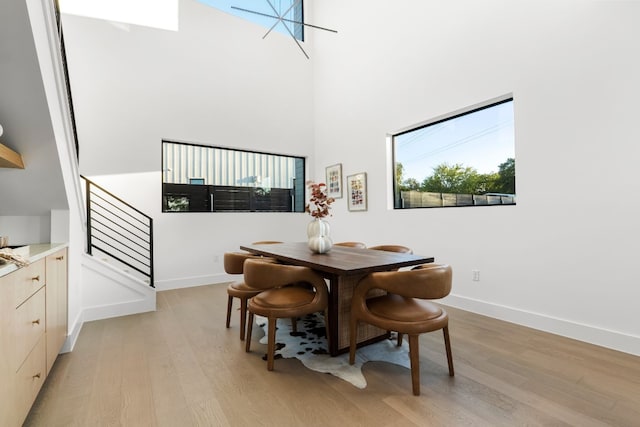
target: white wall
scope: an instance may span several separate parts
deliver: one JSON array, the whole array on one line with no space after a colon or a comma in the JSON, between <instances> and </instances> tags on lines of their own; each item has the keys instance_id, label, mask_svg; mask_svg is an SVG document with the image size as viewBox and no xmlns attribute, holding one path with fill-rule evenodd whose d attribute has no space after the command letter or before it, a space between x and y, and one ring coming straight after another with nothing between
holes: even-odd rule
<instances>
[{"instance_id":1,"label":"white wall","mask_svg":"<svg viewBox=\"0 0 640 427\"><path fill-rule=\"evenodd\" d=\"M155 272L157 289L163 289L212 282L223 275L222 254L229 250L238 250L241 243L267 239L304 240L308 216L300 214L215 214L205 213L173 214L161 212L161 139L168 139L309 157L313 152L313 142L311 62L304 57L292 39L275 32L263 40L265 28L193 1L180 1L180 26L177 32L120 24L69 15L62 16L80 144L80 172L154 218Z\"/></svg>"},{"instance_id":2,"label":"white wall","mask_svg":"<svg viewBox=\"0 0 640 427\"><path fill-rule=\"evenodd\" d=\"M636 265L639 252L640 185L636 175L640 136L636 113L640 95L639 22L640 2L567 1L374 1L366 3L327 0L314 4L314 22L339 30L336 37L315 36L314 80L315 166L319 174L324 167L341 161L344 176L363 171L369 174L369 210L365 213L348 213L345 199L339 200L332 219L333 231L370 244L399 243L453 266L455 281L450 304L631 352L640 354L640 322L636 321L640 296ZM388 211L385 135L424 120L511 92L515 101L517 207L454 208ZM472 269L480 270L481 282L472 282Z\"/></svg>"},{"instance_id":3,"label":"white wall","mask_svg":"<svg viewBox=\"0 0 640 427\"><path fill-rule=\"evenodd\" d=\"M27 3L35 3L31 0L27 2L0 1L0 122L4 129L0 142L15 151L21 153L26 169L0 168L0 216L25 217L48 217L50 209L68 209L64 185L55 147L52 125L47 107L41 72L39 65ZM0 230L0 233L16 237L11 240L18 243L16 234L25 232L25 240L19 243L38 243L33 240L41 235L33 235L22 229Z\"/></svg>"},{"instance_id":4,"label":"white wall","mask_svg":"<svg viewBox=\"0 0 640 427\"><path fill-rule=\"evenodd\" d=\"M50 233L51 227L50 220L50 216L0 216L0 236L9 236L9 245L18 245L27 244L46 243L50 242Z\"/></svg>"},{"instance_id":5,"label":"white wall","mask_svg":"<svg viewBox=\"0 0 640 427\"><path fill-rule=\"evenodd\" d=\"M308 21L338 30L338 34L308 30L310 62L287 37L261 39L264 29L191 1L181 1L179 32L119 26L91 19L63 16L81 146L81 171L154 217L158 288L204 283L221 275L220 255L244 242L261 239L303 240L308 216L296 214L161 214L160 209L160 139L168 138L313 157L308 176L323 180L325 166L342 162L344 175L368 172L369 211L348 213L345 198L337 201L331 221L334 240L361 240L368 244L399 243L454 266L455 280L451 304L640 355L640 323L635 321L639 296L634 262L638 252L639 183L634 174L640 130L635 124L636 102L640 94L638 49L640 4L636 2L573 1L380 1L364 2L329 0L307 3ZM386 133L507 93L515 97L518 206L512 207L454 208L396 212L388 209ZM481 271L481 282L470 281L473 268Z\"/></svg>"}]
</instances>

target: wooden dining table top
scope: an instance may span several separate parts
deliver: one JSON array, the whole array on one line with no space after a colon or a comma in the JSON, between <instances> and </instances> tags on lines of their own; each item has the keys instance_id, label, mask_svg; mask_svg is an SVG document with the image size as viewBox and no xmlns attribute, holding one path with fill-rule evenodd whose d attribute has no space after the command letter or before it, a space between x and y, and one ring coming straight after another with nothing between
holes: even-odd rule
<instances>
[{"instance_id":1,"label":"wooden dining table top","mask_svg":"<svg viewBox=\"0 0 640 427\"><path fill-rule=\"evenodd\" d=\"M306 242L285 242L285 243L250 245L241 245L240 249L256 254L275 258L282 261L297 265L305 266L321 272L342 276L347 275L360 275L380 271L388 271L399 268L433 262L434 258L420 255L338 246L333 246L329 252L322 254L313 253L308 247Z\"/></svg>"}]
</instances>

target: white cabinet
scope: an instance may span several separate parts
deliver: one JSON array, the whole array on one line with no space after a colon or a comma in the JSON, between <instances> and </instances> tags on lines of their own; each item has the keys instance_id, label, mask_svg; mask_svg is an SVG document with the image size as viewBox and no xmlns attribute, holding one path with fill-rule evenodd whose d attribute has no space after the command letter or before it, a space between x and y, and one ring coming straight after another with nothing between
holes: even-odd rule
<instances>
[{"instance_id":1,"label":"white cabinet","mask_svg":"<svg viewBox=\"0 0 640 427\"><path fill-rule=\"evenodd\" d=\"M46 378L49 371L66 338L67 328L67 308L66 249L62 249L0 278L0 426L6 427L21 426Z\"/></svg>"}]
</instances>

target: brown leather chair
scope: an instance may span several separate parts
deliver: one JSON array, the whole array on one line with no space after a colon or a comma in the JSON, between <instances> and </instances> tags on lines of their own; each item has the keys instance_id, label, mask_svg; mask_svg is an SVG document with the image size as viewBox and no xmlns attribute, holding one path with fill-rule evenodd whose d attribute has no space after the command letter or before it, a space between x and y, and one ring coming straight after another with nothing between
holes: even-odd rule
<instances>
[{"instance_id":1,"label":"brown leather chair","mask_svg":"<svg viewBox=\"0 0 640 427\"><path fill-rule=\"evenodd\" d=\"M267 367L269 371L273 370L274 364L276 323L278 318L290 318L295 322L296 318L312 313L323 311L325 319L325 326L328 332L328 290L324 278L307 267L280 264L264 262L259 259L248 259L244 265L244 279L246 284L255 289L260 289L261 292L249 300L248 305L249 314L246 345L246 352L250 351L252 329L255 314L268 318L268 336Z\"/></svg>"},{"instance_id":2,"label":"brown leather chair","mask_svg":"<svg viewBox=\"0 0 640 427\"><path fill-rule=\"evenodd\" d=\"M226 322L226 328L230 328L230 322L233 302L233 298L238 298L240 301L240 339L245 340L245 332L247 308L247 303L248 299L258 294L260 290L249 287L242 281L237 281L229 284L227 288L228 298ZM224 269L227 274L242 275L244 271L244 261L251 258L260 258L259 256L244 252L228 252L224 254Z\"/></svg>"},{"instance_id":3,"label":"brown leather chair","mask_svg":"<svg viewBox=\"0 0 640 427\"><path fill-rule=\"evenodd\" d=\"M244 341L245 333L246 318L247 308L247 300L261 291L259 290L250 288L243 281L239 281L229 284L227 288L228 299L226 323L226 327L230 328L230 321L233 302L234 297L240 299L241 306L240 311L241 322L240 329L240 339ZM224 254L224 269L227 274L242 275L244 262L247 258L260 258L261 256L252 254L245 252L230 252ZM283 243L280 241L272 241L261 241L253 242L254 245L265 244L270 244Z\"/></svg>"},{"instance_id":4,"label":"brown leather chair","mask_svg":"<svg viewBox=\"0 0 640 427\"><path fill-rule=\"evenodd\" d=\"M412 249L409 248L405 246L399 245L379 245L375 246L372 246L367 249L378 250L379 250L391 252L406 253L412 254L413 253Z\"/></svg>"},{"instance_id":5,"label":"brown leather chair","mask_svg":"<svg viewBox=\"0 0 640 427\"><path fill-rule=\"evenodd\" d=\"M376 245L378 246L373 246L368 248L368 249L385 251L391 252L404 253L413 254L413 252L411 248L405 246L399 245ZM401 344L401 340L400 339L399 344L400 345ZM400 269L398 269L393 270L396 271Z\"/></svg>"},{"instance_id":6,"label":"brown leather chair","mask_svg":"<svg viewBox=\"0 0 640 427\"><path fill-rule=\"evenodd\" d=\"M426 300L443 298L450 293L452 282L452 268L448 265L426 264L408 271L377 272L369 274L360 280L354 291L350 316L350 352L349 361L352 365L355 361L357 327L359 322L364 322L386 330L399 332L398 346L401 342L401 334L409 335L410 358L413 394L420 395L419 340L419 334L442 329L443 331L450 377L454 375L454 370L448 328L448 315L442 307ZM386 290L386 295L366 298L372 289Z\"/></svg>"},{"instance_id":7,"label":"brown leather chair","mask_svg":"<svg viewBox=\"0 0 640 427\"><path fill-rule=\"evenodd\" d=\"M364 249L366 248L366 245L364 243L360 242L354 242L348 241L350 242L344 242L334 243L333 246L337 246L350 247Z\"/></svg>"}]
</instances>

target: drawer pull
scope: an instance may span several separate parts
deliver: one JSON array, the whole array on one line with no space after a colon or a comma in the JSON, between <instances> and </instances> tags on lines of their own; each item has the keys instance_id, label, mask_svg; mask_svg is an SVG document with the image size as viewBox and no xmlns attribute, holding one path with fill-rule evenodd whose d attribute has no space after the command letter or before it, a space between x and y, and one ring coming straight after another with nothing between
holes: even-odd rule
<instances>
[{"instance_id":1,"label":"drawer pull","mask_svg":"<svg viewBox=\"0 0 640 427\"><path fill-rule=\"evenodd\" d=\"M55 258L56 260L60 261L64 259L64 256L59 256Z\"/></svg>"},{"instance_id":2,"label":"drawer pull","mask_svg":"<svg viewBox=\"0 0 640 427\"><path fill-rule=\"evenodd\" d=\"M39 325L40 323L40 319L37 319L32 321L32 325Z\"/></svg>"},{"instance_id":3,"label":"drawer pull","mask_svg":"<svg viewBox=\"0 0 640 427\"><path fill-rule=\"evenodd\" d=\"M38 373L34 375L33 374L32 379L37 379L41 378L41 373Z\"/></svg>"},{"instance_id":4,"label":"drawer pull","mask_svg":"<svg viewBox=\"0 0 640 427\"><path fill-rule=\"evenodd\" d=\"M32 281L40 281L40 275L38 275L36 276L31 278Z\"/></svg>"}]
</instances>

